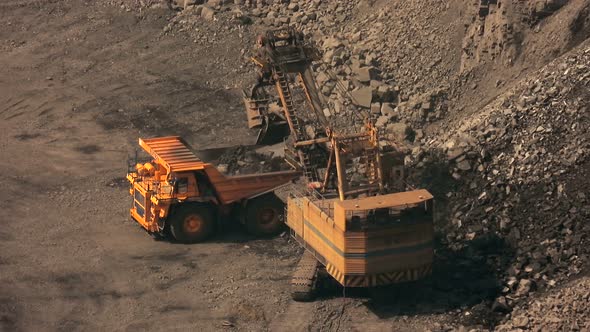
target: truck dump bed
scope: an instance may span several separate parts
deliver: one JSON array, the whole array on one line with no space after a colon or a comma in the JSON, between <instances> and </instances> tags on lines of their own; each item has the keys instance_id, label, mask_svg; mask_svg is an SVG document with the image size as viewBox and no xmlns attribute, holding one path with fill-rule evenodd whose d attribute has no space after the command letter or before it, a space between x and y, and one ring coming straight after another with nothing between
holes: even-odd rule
<instances>
[{"instance_id":1,"label":"truck dump bed","mask_svg":"<svg viewBox=\"0 0 590 332\"><path fill-rule=\"evenodd\" d=\"M301 173L296 171L264 173L240 176L226 176L219 171L213 164L207 163L198 158L183 139L177 136L172 136L168 137L164 137L145 139L139 139L140 146L153 157L156 163L163 166L166 170L165 174L172 175L179 173L197 171L202 171L207 175L207 179L214 189L221 204L228 204L267 193L299 177Z\"/></svg>"}]
</instances>

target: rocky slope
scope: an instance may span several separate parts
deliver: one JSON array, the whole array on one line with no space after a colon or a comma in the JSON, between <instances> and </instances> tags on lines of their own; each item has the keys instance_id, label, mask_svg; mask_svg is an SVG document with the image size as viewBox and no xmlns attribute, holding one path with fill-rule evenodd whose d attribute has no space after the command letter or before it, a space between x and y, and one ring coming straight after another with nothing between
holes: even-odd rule
<instances>
[{"instance_id":1,"label":"rocky slope","mask_svg":"<svg viewBox=\"0 0 590 332\"><path fill-rule=\"evenodd\" d=\"M588 304L590 301L590 278L584 277L548 293L528 300L526 304L512 313L513 319L497 327L497 331L505 331L524 330L529 329L539 331L581 331L589 329L588 317L590 314Z\"/></svg>"},{"instance_id":2,"label":"rocky slope","mask_svg":"<svg viewBox=\"0 0 590 332\"><path fill-rule=\"evenodd\" d=\"M533 74L480 112L429 137L422 139L422 145L413 148L411 162L418 168L441 167L448 168L454 188L438 188L449 200L447 215L451 223L445 234L448 244L458 248L478 237L492 234L506 241L514 251L514 259L502 269L502 294L497 301L513 306L534 291L555 287L586 270L589 265L588 241L590 236L588 193L590 165L590 136L586 130L590 121L590 43L585 43L582 47Z\"/></svg>"}]
</instances>

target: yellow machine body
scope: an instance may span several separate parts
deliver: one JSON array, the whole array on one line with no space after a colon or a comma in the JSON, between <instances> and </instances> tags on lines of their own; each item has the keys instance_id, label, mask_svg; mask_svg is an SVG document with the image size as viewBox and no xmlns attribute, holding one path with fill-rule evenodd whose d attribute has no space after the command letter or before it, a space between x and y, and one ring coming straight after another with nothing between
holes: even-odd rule
<instances>
[{"instance_id":1,"label":"yellow machine body","mask_svg":"<svg viewBox=\"0 0 590 332\"><path fill-rule=\"evenodd\" d=\"M432 269L433 255L433 196L425 189L405 192L347 200L331 199L314 199L307 196L289 197L286 222L292 231L292 235L325 266L328 273L345 287L372 287L417 280L429 275Z\"/></svg>"}]
</instances>

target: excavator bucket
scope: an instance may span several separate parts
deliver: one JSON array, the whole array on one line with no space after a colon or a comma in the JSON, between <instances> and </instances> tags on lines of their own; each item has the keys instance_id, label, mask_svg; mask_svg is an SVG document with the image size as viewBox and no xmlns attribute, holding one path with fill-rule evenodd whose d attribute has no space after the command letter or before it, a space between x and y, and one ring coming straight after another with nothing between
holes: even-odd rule
<instances>
[{"instance_id":1,"label":"excavator bucket","mask_svg":"<svg viewBox=\"0 0 590 332\"><path fill-rule=\"evenodd\" d=\"M255 100L254 98L248 97L247 93L244 90L243 95L243 100L245 105L248 124L248 128L252 129L259 128L263 125L264 119L263 120L265 110L264 101L260 100Z\"/></svg>"},{"instance_id":2,"label":"excavator bucket","mask_svg":"<svg viewBox=\"0 0 590 332\"><path fill-rule=\"evenodd\" d=\"M245 105L248 124L249 129L259 129L256 144L259 145L272 145L283 141L290 133L288 123L273 112L269 111L268 106L269 100L262 98L256 98L255 90L259 86L254 86L250 95L250 97L246 91L243 91L243 100Z\"/></svg>"},{"instance_id":3,"label":"excavator bucket","mask_svg":"<svg viewBox=\"0 0 590 332\"><path fill-rule=\"evenodd\" d=\"M290 130L288 124L284 121L271 122L268 117L266 117L260 130L258 134L256 144L259 145L273 145L283 141L290 134Z\"/></svg>"}]
</instances>

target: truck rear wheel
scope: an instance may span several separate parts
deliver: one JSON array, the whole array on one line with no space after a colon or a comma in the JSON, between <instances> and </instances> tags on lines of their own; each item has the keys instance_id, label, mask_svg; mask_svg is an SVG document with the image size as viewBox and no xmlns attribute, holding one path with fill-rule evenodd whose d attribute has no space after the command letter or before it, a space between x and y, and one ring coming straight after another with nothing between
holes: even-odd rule
<instances>
[{"instance_id":1,"label":"truck rear wheel","mask_svg":"<svg viewBox=\"0 0 590 332\"><path fill-rule=\"evenodd\" d=\"M246 208L246 226L248 231L253 234L259 236L271 236L279 234L284 228L284 203L273 193L260 196L248 201Z\"/></svg>"},{"instance_id":2,"label":"truck rear wheel","mask_svg":"<svg viewBox=\"0 0 590 332\"><path fill-rule=\"evenodd\" d=\"M214 218L210 208L202 205L192 204L182 205L171 217L170 230L172 235L176 241L183 243L196 243L204 241L212 235L214 230Z\"/></svg>"}]
</instances>

